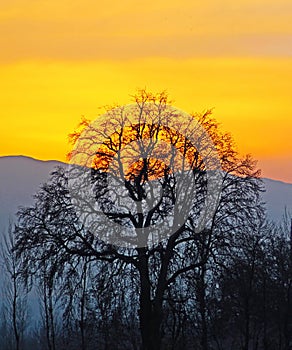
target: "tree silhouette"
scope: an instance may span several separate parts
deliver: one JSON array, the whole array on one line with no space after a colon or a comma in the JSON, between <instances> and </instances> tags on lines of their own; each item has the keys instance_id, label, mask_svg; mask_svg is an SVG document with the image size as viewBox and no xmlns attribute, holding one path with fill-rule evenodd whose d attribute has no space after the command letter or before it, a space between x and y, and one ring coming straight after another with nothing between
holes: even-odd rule
<instances>
[{"instance_id":1,"label":"tree silhouette","mask_svg":"<svg viewBox=\"0 0 292 350\"><path fill-rule=\"evenodd\" d=\"M135 97L135 107L129 109L120 107L108 112L106 119L96 124L82 121L81 130L70 135L76 146L71 154L71 166L68 173L61 169L54 172L49 183L44 185L37 195L35 205L20 211L19 220L15 232L17 239L16 252L23 262L23 274L37 274L44 261L54 276L70 276L70 267L79 265L84 258L97 264L96 271L106 271L112 284L118 290L109 289L110 299L117 308L118 304L115 294L124 295L124 306L128 309L126 298L133 298L132 310L136 311L132 325L138 317L143 350L166 349L169 341L182 347L182 334L190 329L188 338L200 336L200 345L195 339L188 348L208 349L211 341L208 332L210 320L209 307L211 284L215 278L217 270L227 268L235 249L234 243L242 231L254 228L261 219L263 209L260 200L261 183L255 163L250 156L239 158L230 136L220 131L210 112L194 116L180 115L169 106L166 93L155 95L141 90ZM189 324L200 322L199 333L193 334ZM85 318L81 317L82 347L85 348L84 331ZM86 288L84 280L82 302L85 296ZM110 301L104 303L112 311ZM106 300L106 293L102 294L101 300ZM136 113L133 123L131 113Z\"/></svg>"}]
</instances>

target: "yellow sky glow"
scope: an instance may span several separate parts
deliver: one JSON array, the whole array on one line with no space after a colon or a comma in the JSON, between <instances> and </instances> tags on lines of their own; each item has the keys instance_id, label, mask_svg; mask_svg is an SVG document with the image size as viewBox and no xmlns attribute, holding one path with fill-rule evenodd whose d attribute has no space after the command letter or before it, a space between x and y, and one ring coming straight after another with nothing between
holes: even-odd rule
<instances>
[{"instance_id":1,"label":"yellow sky glow","mask_svg":"<svg viewBox=\"0 0 292 350\"><path fill-rule=\"evenodd\" d=\"M148 1L146 6L131 0L116 2L85 0L66 1L6 0L0 4L0 27L1 31L0 44L1 110L0 155L23 154L42 159L55 159L64 160L69 147L67 143L67 135L74 130L83 114L92 120L99 112L99 107L114 103L129 103L131 94L138 88L145 87L152 91L168 90L175 106L189 112L200 112L214 107L214 115L225 130L231 132L241 153L250 153L257 158L265 176L292 182L292 140L291 136L292 116L292 4L290 0L256 0L226 1L210 0L205 2L183 1Z\"/></svg>"}]
</instances>

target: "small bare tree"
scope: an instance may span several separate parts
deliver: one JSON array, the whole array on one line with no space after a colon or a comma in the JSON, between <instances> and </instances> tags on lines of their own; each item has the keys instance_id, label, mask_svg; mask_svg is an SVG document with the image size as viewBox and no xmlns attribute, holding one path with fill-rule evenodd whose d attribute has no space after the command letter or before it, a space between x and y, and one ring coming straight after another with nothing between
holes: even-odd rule
<instances>
[{"instance_id":1,"label":"small bare tree","mask_svg":"<svg viewBox=\"0 0 292 350\"><path fill-rule=\"evenodd\" d=\"M4 280L2 291L3 298L2 305L3 319L6 324L6 331L11 335L6 338L7 342L7 347L11 349L20 350L23 342L23 335L27 325L28 312L27 305L27 292L21 278L21 261L16 258L16 254L14 250L15 246L15 240L12 229L12 225L10 222L7 233L3 235L2 241L0 243L0 260L2 269L4 273L2 277Z\"/></svg>"}]
</instances>

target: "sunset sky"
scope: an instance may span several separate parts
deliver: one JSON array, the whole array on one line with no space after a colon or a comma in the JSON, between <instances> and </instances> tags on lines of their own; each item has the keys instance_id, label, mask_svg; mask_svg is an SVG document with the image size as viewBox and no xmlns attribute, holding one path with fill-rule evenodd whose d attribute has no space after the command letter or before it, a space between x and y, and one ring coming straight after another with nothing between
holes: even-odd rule
<instances>
[{"instance_id":1,"label":"sunset sky","mask_svg":"<svg viewBox=\"0 0 292 350\"><path fill-rule=\"evenodd\" d=\"M146 2L106 0L0 0L0 80L1 127L0 132L0 155L26 155L41 159L52 159L65 160L66 153L70 150L66 136L73 131L83 115L91 119L97 116L102 106L114 103L124 104L129 103L137 88L145 88L154 92L167 90L175 106L188 112L201 112L212 107L214 117L221 123L224 130L232 133L241 154L251 153L258 160L264 176L292 183L292 0L216 0L198 1L150 0Z\"/></svg>"}]
</instances>

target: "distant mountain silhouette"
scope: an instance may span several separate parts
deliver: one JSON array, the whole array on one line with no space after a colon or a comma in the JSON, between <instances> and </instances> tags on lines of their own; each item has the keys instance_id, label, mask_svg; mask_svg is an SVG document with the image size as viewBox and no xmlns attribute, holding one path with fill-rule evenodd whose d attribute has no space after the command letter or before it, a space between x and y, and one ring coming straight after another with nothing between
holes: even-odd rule
<instances>
[{"instance_id":1,"label":"distant mountain silhouette","mask_svg":"<svg viewBox=\"0 0 292 350\"><path fill-rule=\"evenodd\" d=\"M33 196L38 190L41 184L45 182L49 179L50 174L56 166L66 166L66 164L58 161L43 161L24 156L9 156L5 157L0 157L0 233L6 228L10 219L15 221L15 214L20 206L27 206L33 204ZM292 212L292 184L265 178L264 181L266 187L266 191L263 195L263 199L267 204L267 211L270 218L277 221L281 220L285 207Z\"/></svg>"},{"instance_id":2,"label":"distant mountain silhouette","mask_svg":"<svg viewBox=\"0 0 292 350\"><path fill-rule=\"evenodd\" d=\"M40 185L48 180L50 174L56 166L65 166L64 163L52 160L53 161L43 161L24 156L8 156L6 157L0 157L0 232L6 227L10 219L14 220L19 206L27 206L33 204L33 196L38 190Z\"/></svg>"},{"instance_id":3,"label":"distant mountain silhouette","mask_svg":"<svg viewBox=\"0 0 292 350\"><path fill-rule=\"evenodd\" d=\"M282 218L286 207L289 213L292 213L292 183L288 183L280 181L264 178L263 180L265 184L266 191L263 195L263 198L266 204L267 209L267 213L270 218L276 221L280 221Z\"/></svg>"}]
</instances>

